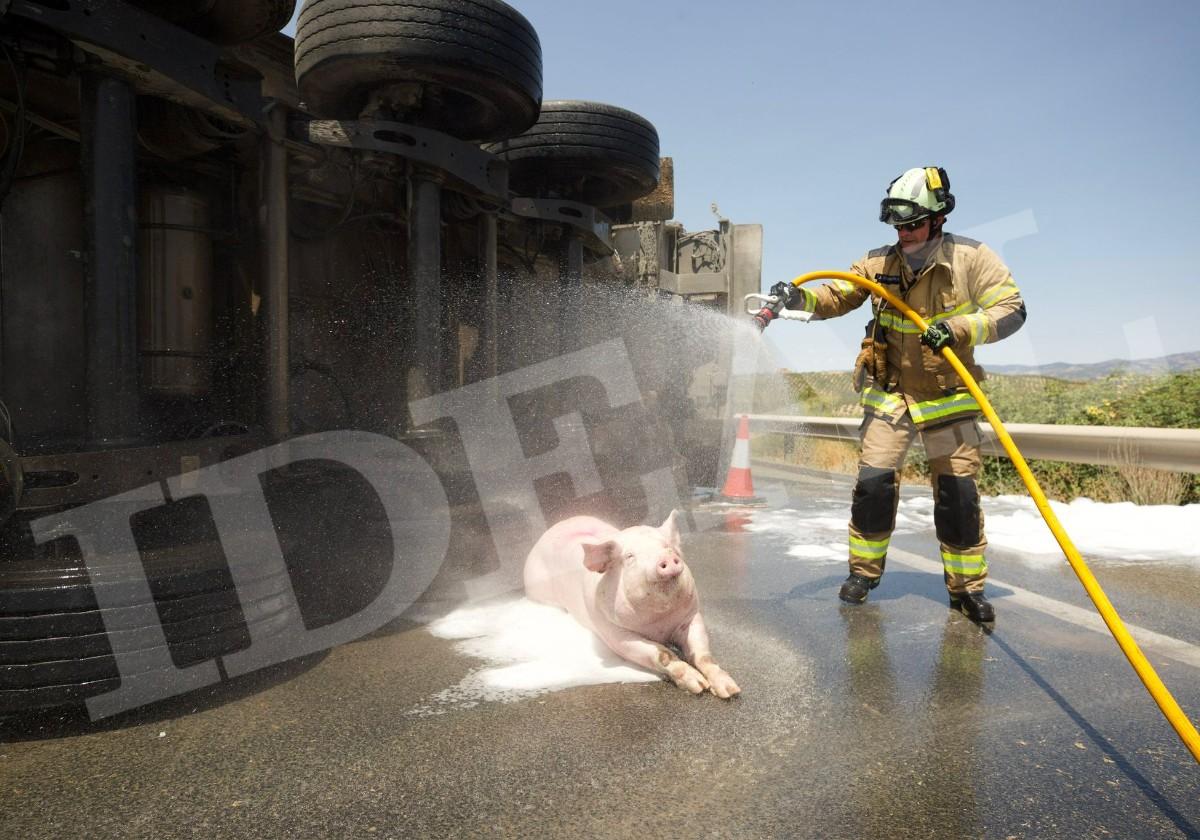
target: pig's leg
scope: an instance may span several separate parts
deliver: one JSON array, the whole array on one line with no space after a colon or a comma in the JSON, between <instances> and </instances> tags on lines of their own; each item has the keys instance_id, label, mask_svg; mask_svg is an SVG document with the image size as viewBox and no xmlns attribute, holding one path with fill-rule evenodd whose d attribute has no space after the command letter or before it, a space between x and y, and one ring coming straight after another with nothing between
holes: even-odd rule
<instances>
[{"instance_id":1,"label":"pig's leg","mask_svg":"<svg viewBox=\"0 0 1200 840\"><path fill-rule=\"evenodd\" d=\"M616 653L623 658L670 678L675 685L694 694L700 694L710 687L703 674L681 659L665 646L614 625L596 629L603 641Z\"/></svg>"},{"instance_id":2,"label":"pig's leg","mask_svg":"<svg viewBox=\"0 0 1200 840\"><path fill-rule=\"evenodd\" d=\"M696 613L689 623L677 633L677 639L684 654L705 677L713 694L721 698L727 699L740 693L740 688L736 683L716 662L710 653L710 645L706 627L700 613Z\"/></svg>"}]
</instances>

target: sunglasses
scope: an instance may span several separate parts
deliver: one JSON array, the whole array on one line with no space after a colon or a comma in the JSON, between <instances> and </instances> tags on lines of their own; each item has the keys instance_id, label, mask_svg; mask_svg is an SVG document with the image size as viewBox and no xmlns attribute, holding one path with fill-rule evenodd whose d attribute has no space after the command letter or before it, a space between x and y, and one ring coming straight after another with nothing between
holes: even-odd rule
<instances>
[{"instance_id":1,"label":"sunglasses","mask_svg":"<svg viewBox=\"0 0 1200 840\"><path fill-rule=\"evenodd\" d=\"M913 232L922 228L929 219L922 219L917 221L901 224L896 224L892 226L898 230L902 230L908 232Z\"/></svg>"}]
</instances>

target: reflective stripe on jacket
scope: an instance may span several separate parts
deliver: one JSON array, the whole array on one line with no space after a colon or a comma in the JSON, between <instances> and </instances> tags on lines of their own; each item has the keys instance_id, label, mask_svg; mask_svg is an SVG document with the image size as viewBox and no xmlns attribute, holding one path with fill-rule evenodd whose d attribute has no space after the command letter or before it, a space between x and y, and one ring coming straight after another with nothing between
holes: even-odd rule
<instances>
[{"instance_id":1,"label":"reflective stripe on jacket","mask_svg":"<svg viewBox=\"0 0 1200 840\"><path fill-rule=\"evenodd\" d=\"M915 277L897 244L871 251L851 267L853 272L887 287L929 323L947 322L956 339L952 349L976 380L984 379L984 372L974 361L974 346L1000 340L1018 330L1025 320L1025 303L1007 267L989 247L974 240L947 233ZM797 307L813 313L816 320L841 316L860 307L868 298L872 298L876 334L883 333L887 347L887 382L876 382L863 389L861 402L869 412L895 419L907 411L918 426L981 411L979 406L944 356L920 343L920 332L911 320L867 290L843 279L811 289L802 287Z\"/></svg>"}]
</instances>

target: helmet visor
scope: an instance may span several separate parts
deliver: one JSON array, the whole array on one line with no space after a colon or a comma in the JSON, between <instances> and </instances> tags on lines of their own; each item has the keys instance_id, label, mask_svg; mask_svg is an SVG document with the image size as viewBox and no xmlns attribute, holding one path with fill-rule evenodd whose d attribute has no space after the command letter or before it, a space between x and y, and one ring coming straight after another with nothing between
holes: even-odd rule
<instances>
[{"instance_id":1,"label":"helmet visor","mask_svg":"<svg viewBox=\"0 0 1200 840\"><path fill-rule=\"evenodd\" d=\"M932 215L930 209L910 200L890 197L882 199L879 220L890 225L906 224Z\"/></svg>"}]
</instances>

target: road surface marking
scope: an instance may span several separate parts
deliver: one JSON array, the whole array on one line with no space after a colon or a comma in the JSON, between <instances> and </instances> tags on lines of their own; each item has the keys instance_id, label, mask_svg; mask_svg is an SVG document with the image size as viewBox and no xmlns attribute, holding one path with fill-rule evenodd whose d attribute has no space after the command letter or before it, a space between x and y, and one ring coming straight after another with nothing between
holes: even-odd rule
<instances>
[{"instance_id":1,"label":"road surface marking","mask_svg":"<svg viewBox=\"0 0 1200 840\"><path fill-rule=\"evenodd\" d=\"M1043 596L988 576L989 583L1010 591L998 601L1020 605L1064 622L1111 637L1109 629L1097 612ZM1184 641L1133 624L1125 623L1126 628L1142 649L1200 669L1200 647ZM772 507L789 507L789 499L783 482L793 482L801 478L795 473L752 460L753 466L773 481L764 482L759 491ZM943 567L939 562L890 546L887 557L917 569L936 574L942 573ZM830 476L850 482L853 476Z\"/></svg>"},{"instance_id":2,"label":"road surface marking","mask_svg":"<svg viewBox=\"0 0 1200 840\"><path fill-rule=\"evenodd\" d=\"M1002 587L1012 593L996 599L997 603L1014 603L1042 613L1062 621L1105 635L1111 635L1101 616L1096 612L1037 594L1001 581L989 576L988 582L994 586ZM1200 648L1187 642L1131 624L1125 623L1126 628L1144 651L1150 651L1196 668L1200 669ZM922 571L939 574L943 571L942 564L892 546L888 552L888 558Z\"/></svg>"}]
</instances>

